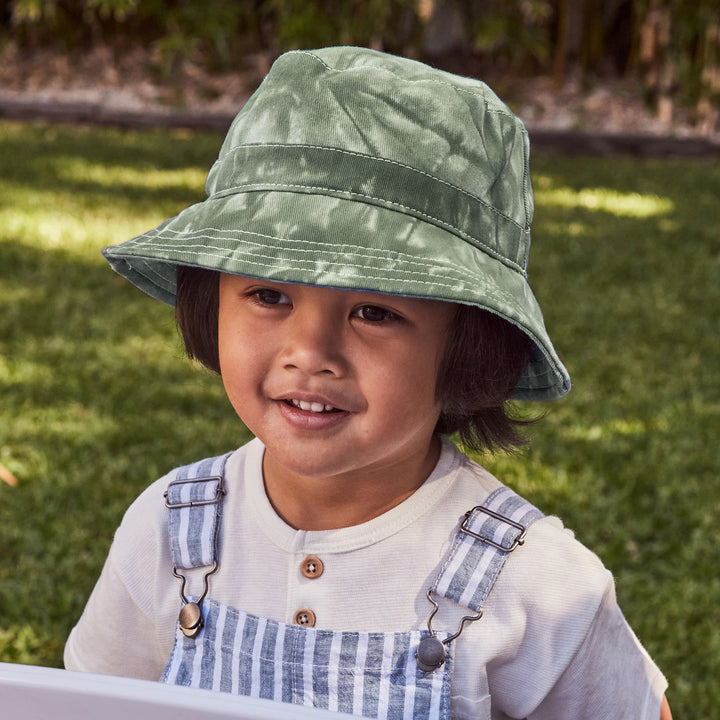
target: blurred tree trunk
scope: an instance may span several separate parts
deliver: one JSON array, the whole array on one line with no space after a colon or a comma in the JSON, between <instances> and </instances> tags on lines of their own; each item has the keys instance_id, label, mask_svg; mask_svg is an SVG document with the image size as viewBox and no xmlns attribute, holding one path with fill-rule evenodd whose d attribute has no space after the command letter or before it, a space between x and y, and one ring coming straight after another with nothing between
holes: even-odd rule
<instances>
[{"instance_id":1,"label":"blurred tree trunk","mask_svg":"<svg viewBox=\"0 0 720 720\"><path fill-rule=\"evenodd\" d=\"M596 71L601 64L606 50L604 46L605 24L605 3L601 0L584 0L582 10L581 36L582 40L578 59L580 68L583 74Z\"/></svg>"},{"instance_id":2,"label":"blurred tree trunk","mask_svg":"<svg viewBox=\"0 0 720 720\"><path fill-rule=\"evenodd\" d=\"M565 79L566 63L568 48L568 42L570 23L569 12L570 14L570 4L569 0L558 0L557 11L557 36L553 64L553 84L556 89L560 89L564 83Z\"/></svg>"},{"instance_id":3,"label":"blurred tree trunk","mask_svg":"<svg viewBox=\"0 0 720 720\"><path fill-rule=\"evenodd\" d=\"M418 12L419 16L426 18L423 45L423 50L427 55L436 57L458 52L467 52L469 41L466 24L462 10L462 3L457 0L420 0Z\"/></svg>"},{"instance_id":4,"label":"blurred tree trunk","mask_svg":"<svg viewBox=\"0 0 720 720\"><path fill-rule=\"evenodd\" d=\"M644 83L649 100L657 108L659 120L665 124L671 124L673 113L673 104L672 91L675 79L675 63L669 51L671 35L671 17L670 8L661 0L651 0L650 7L643 20L640 29L640 40L639 57L640 65L644 72Z\"/></svg>"},{"instance_id":5,"label":"blurred tree trunk","mask_svg":"<svg viewBox=\"0 0 720 720\"><path fill-rule=\"evenodd\" d=\"M700 132L705 135L711 135L718 126L718 121L720 117L720 11L711 20L707 27L700 45L701 79L702 89L697 106Z\"/></svg>"}]
</instances>

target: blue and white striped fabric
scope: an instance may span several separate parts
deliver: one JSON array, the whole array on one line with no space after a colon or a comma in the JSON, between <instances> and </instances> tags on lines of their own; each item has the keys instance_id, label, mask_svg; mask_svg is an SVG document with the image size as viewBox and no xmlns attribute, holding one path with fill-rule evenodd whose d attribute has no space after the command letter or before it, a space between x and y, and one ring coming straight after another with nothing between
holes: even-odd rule
<instances>
[{"instance_id":1,"label":"blue and white striped fabric","mask_svg":"<svg viewBox=\"0 0 720 720\"><path fill-rule=\"evenodd\" d=\"M169 518L169 534L171 554L175 567L185 569L213 565L216 558L217 535L219 530L222 504L222 488L225 464L230 453L222 456L207 459L194 464L177 469L166 493L166 503L170 509Z\"/></svg>"},{"instance_id":2,"label":"blue and white striped fabric","mask_svg":"<svg viewBox=\"0 0 720 720\"><path fill-rule=\"evenodd\" d=\"M415 652L419 642L430 635L429 630L395 633L340 632L287 624L255 616L206 598L201 603L204 622L201 632L189 639L177 627L175 644L161 681L315 707L382 720L448 720L450 716L450 685L453 663L452 642L448 647L445 663L434 672L424 673L418 669ZM541 516L541 512L504 486L492 494L482 506L504 517L497 519L475 508L468 515L464 526L474 534L503 546L503 552L459 529L447 559L431 589L437 594L479 612L521 530L507 523L505 518L525 527ZM215 562L222 503L190 505L192 501L207 502L216 499L228 454L178 469L168 490L170 548L176 568L208 566ZM434 632L441 642L450 637L450 632Z\"/></svg>"},{"instance_id":3,"label":"blue and white striped fabric","mask_svg":"<svg viewBox=\"0 0 720 720\"><path fill-rule=\"evenodd\" d=\"M470 512L464 525L470 532L505 548L501 550L461 530L457 533L447 559L432 588L435 594L449 599L476 612L481 610L515 542L523 531L482 511L482 507L526 528L542 516L541 512L509 488L501 487L492 493L482 505Z\"/></svg>"},{"instance_id":4,"label":"blue and white striped fabric","mask_svg":"<svg viewBox=\"0 0 720 720\"><path fill-rule=\"evenodd\" d=\"M367 633L331 631L286 624L248 614L206 599L203 603L204 626L199 636L191 640L177 630L175 646L162 678L167 683L203 688L315 707L371 718L412 720L449 717L452 656L439 671L425 675L418 669L414 654L419 641L428 635L427 631L400 633ZM437 633L441 641L449 635Z\"/></svg>"}]
</instances>

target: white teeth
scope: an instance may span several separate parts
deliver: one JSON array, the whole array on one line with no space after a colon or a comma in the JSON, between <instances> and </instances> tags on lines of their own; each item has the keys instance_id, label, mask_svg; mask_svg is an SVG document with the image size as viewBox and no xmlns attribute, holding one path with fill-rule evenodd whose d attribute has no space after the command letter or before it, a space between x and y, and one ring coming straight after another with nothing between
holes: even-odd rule
<instances>
[{"instance_id":1,"label":"white teeth","mask_svg":"<svg viewBox=\"0 0 720 720\"><path fill-rule=\"evenodd\" d=\"M300 400L291 399L290 401L292 405L304 411L307 411L315 413L328 412L335 410L334 406L316 402L308 402Z\"/></svg>"}]
</instances>

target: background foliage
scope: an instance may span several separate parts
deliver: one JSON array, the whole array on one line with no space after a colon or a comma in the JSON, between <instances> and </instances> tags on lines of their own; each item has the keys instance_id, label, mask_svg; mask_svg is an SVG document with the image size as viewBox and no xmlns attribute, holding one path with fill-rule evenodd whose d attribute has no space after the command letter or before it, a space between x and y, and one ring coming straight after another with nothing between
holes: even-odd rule
<instances>
[{"instance_id":1,"label":"background foliage","mask_svg":"<svg viewBox=\"0 0 720 720\"><path fill-rule=\"evenodd\" d=\"M669 104L678 102L696 106L699 114L706 116L720 107L720 5L714 0L359 0L86 0L0 0L0 37L27 47L51 44L67 49L82 50L98 40L115 46L118 52L133 42L155 48L157 71L168 77L179 61L191 59L212 70L240 67L259 54L267 60L290 48L342 44L369 46L434 61L438 65L470 73L492 68L520 73L553 74L558 85L571 73L591 82L598 76L612 75L636 79L644 89L648 102L664 113Z\"/></svg>"},{"instance_id":2,"label":"background foliage","mask_svg":"<svg viewBox=\"0 0 720 720\"><path fill-rule=\"evenodd\" d=\"M676 717L714 717L720 704L720 530L717 520L720 503L720 395L717 320L720 315L720 242L717 225L720 167L712 162L537 156L533 163L537 204L530 278L544 308L550 331L569 368L576 386L567 398L546 408L547 416L532 429L532 446L523 457L481 458L495 473L549 513L558 513L615 573L621 606L637 633L670 680L669 697ZM183 132L125 132L0 123L0 464L18 480L15 487L0 480L0 661L60 665L64 639L82 611L124 510L145 486L174 466L236 447L249 437L225 398L219 379L183 360L169 308L147 298L109 270L99 253L101 246L125 240L203 196L204 175L217 153L221 137Z\"/></svg>"}]
</instances>

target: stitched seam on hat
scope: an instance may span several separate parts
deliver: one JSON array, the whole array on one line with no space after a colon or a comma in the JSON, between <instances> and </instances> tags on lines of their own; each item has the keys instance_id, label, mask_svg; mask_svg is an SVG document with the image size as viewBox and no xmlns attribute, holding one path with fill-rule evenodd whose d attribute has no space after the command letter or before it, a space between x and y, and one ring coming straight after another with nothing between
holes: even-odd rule
<instances>
[{"instance_id":1,"label":"stitched seam on hat","mask_svg":"<svg viewBox=\"0 0 720 720\"><path fill-rule=\"evenodd\" d=\"M361 70L382 72L408 84L413 83L421 84L419 83L435 84L449 87L458 92L468 94L483 101L488 111L502 115L514 121L518 121L517 117L508 111L504 111L501 107L495 108L491 108L485 94L463 88L446 81L425 78L413 80L401 77L389 69L375 66L366 65L343 69L331 67L320 57L308 51L298 50L292 50L285 54L303 54L313 58L331 72L341 73L350 72Z\"/></svg>"},{"instance_id":2,"label":"stitched seam on hat","mask_svg":"<svg viewBox=\"0 0 720 720\"><path fill-rule=\"evenodd\" d=\"M523 156L524 160L523 165L523 188L525 187L530 175L529 166L529 136L526 129L523 125L523 135L528 138L528 142L523 142ZM527 226L530 226L531 220L526 193L523 190L522 194L525 211L525 221ZM526 267L528 256L526 253Z\"/></svg>"},{"instance_id":3,"label":"stitched seam on hat","mask_svg":"<svg viewBox=\"0 0 720 720\"><path fill-rule=\"evenodd\" d=\"M238 192L245 188L253 188L257 191L273 188L301 189L331 192L333 197L339 196L356 197L380 201L383 207L390 209L390 205L407 211L411 211L418 216L434 222L441 226L450 230L481 248L500 262L524 275L525 271L521 265L507 258L476 237L469 234L455 226L418 209L375 196L349 191L344 191L321 186L279 183L255 183L244 185L240 185L213 196L213 198L221 198ZM523 227L517 226L523 232L528 232Z\"/></svg>"},{"instance_id":4,"label":"stitched seam on hat","mask_svg":"<svg viewBox=\"0 0 720 720\"><path fill-rule=\"evenodd\" d=\"M423 272L395 268L394 271L419 276L427 275L427 264L417 260L414 256L399 251L379 248L373 250L373 254L357 252L368 249L348 243L334 245L332 251L324 250L324 245L305 240L291 240L276 236L237 229L240 234L275 240L280 240L286 243L314 246L310 249L292 247L293 252L311 254L322 253L336 258L338 251L350 249L356 257L371 260L377 260L379 255L384 255L387 260L402 259L404 263L418 266ZM214 231L220 233L226 232L219 228L206 227L199 229L192 233L187 233L163 227L162 231L184 236L186 240L197 239L219 240L224 238L235 240L236 236L200 234L204 231ZM158 234L152 235L146 234L130 241L136 247L187 247L182 245L157 245L154 241ZM441 261L435 259L436 263L440 262L447 267L458 270L463 274L482 280L483 274L445 259ZM262 243L244 240L260 248L265 248ZM196 245L197 248L207 247L222 250L222 248L211 246ZM261 255L256 256L270 258L275 256ZM144 242L141 238L147 238Z\"/></svg>"},{"instance_id":5,"label":"stitched seam on hat","mask_svg":"<svg viewBox=\"0 0 720 720\"><path fill-rule=\"evenodd\" d=\"M522 225L512 218L478 196L456 185L431 174L400 162L372 155L333 147L308 144L264 143L254 143L233 146L228 153L245 148L263 147L274 148L298 148L315 149L339 153L351 156L375 160L403 168L436 181L476 201L498 216L503 218L523 231L527 231L527 225ZM216 196L221 196L232 188L216 193ZM525 205L525 215L527 219L527 206ZM526 175L524 170L523 179ZM525 194L523 191L523 199Z\"/></svg>"},{"instance_id":6,"label":"stitched seam on hat","mask_svg":"<svg viewBox=\"0 0 720 720\"><path fill-rule=\"evenodd\" d=\"M418 279L428 276L424 274L407 271L410 275L414 274L418 277L408 279L402 278L392 278L393 282L409 284L431 285L437 287L453 288L457 287L457 282L439 282L438 280L454 281L451 276L433 275L433 281ZM171 245L155 245L154 247L174 251L180 254L190 254L197 255L195 247L207 248L206 245L197 246L189 245L185 246ZM253 253L252 258L266 258L273 261L272 270L296 270L298 266L286 265L276 266L277 258L270 255L260 255ZM388 277L384 275L367 275L363 273L347 275L343 277L356 278L363 280L383 280L387 282ZM242 262L247 265L256 265L267 269L268 264L243 258ZM218 253L206 252L206 256L227 259L227 252ZM488 298L503 301L503 297L492 292L486 290L485 294ZM327 253L329 257L336 258L335 253ZM311 260L300 260L299 262L311 263ZM215 249L224 251L224 247ZM189 248L184 251L183 247ZM348 266L354 269L352 265Z\"/></svg>"},{"instance_id":7,"label":"stitched seam on hat","mask_svg":"<svg viewBox=\"0 0 720 720\"><path fill-rule=\"evenodd\" d=\"M265 234L242 230L236 230L244 235L248 235L298 244L311 245L316 247L309 249L293 247L292 252L312 254L319 252L337 256L338 252L343 252L348 249L357 257L372 260L378 259L378 255L384 255L385 259L392 260L396 258L401 259L406 264L416 265L424 271L427 271L427 264L417 260L414 256L395 250L378 248L372 254L356 252L367 248L347 243L333 245L332 252L325 250L323 245L305 240L291 240ZM201 234L201 231L215 231L223 234L222 228L202 228L190 234L165 227L164 232L171 232L177 235L184 235L186 240L195 239L208 239L212 240L227 239L237 239L233 236L221 236L206 234ZM461 266L446 260L436 261L470 274L478 278L482 278L482 274L467 270L466 266ZM156 235L144 242L132 240L128 241L136 247L157 247L153 240ZM262 249L266 246L260 243L244 240ZM401 272L414 272L396 268L395 270ZM177 247L174 245L164 245L161 247ZM203 247L201 244L193 247Z\"/></svg>"},{"instance_id":8,"label":"stitched seam on hat","mask_svg":"<svg viewBox=\"0 0 720 720\"><path fill-rule=\"evenodd\" d=\"M409 283L417 283L427 285L439 285L443 287L454 287L456 283L450 284L419 279L428 275L408 270L403 272L416 277L406 279L393 277L392 282ZM209 246L201 245L187 245L183 246L173 245L153 245L154 249L171 250L180 254L191 254L196 255L196 248L200 247L207 250ZM252 258L265 258L273 261L271 266L273 270L296 270L298 265L280 266L276 265L277 257L252 253ZM343 277L358 278L369 280L388 280L388 276L371 276L364 274L354 274ZM228 251L223 248L210 248L223 251L219 253L209 252L203 253L208 257L228 259ZM254 265L267 268L269 264L243 258L242 263L249 265ZM446 280L451 280L451 276L436 275L433 279ZM344 265L352 269L365 269L361 266ZM301 263L315 264L310 260L297 260ZM165 259L149 258L161 262L172 262ZM490 292L486 292L489 297L501 298ZM335 253L325 253L330 257L337 259Z\"/></svg>"},{"instance_id":9,"label":"stitched seam on hat","mask_svg":"<svg viewBox=\"0 0 720 720\"><path fill-rule=\"evenodd\" d=\"M197 254L197 249L203 249L208 257L227 258L229 253L236 254L233 249L199 244L148 244L141 244L141 247L150 247L155 250L168 250L183 253L192 253ZM450 288L456 286L456 279L449 275L438 274L433 276L433 281L422 280L427 277L427 273L411 270L396 269L393 271L411 276L410 279L392 278L398 282L405 283L418 282L425 285L439 285ZM275 256L252 252L252 258L262 258L272 261L272 267L283 270L294 270L296 266L276 266L277 259ZM482 276L475 273L469 273L467 268L450 263L446 265L448 270L457 270L463 279L469 275ZM357 274L350 276L363 279L378 280L388 280L388 276L370 276ZM324 255L337 262L337 252L320 251L316 254ZM487 289L485 295L501 300L505 300L503 296ZM242 260L247 264L268 267L268 264L251 260ZM433 282L438 279L443 280L455 280L452 284ZM314 260L307 260L299 259L298 263L316 264ZM373 259L373 256L356 253L357 257ZM143 258L143 259L164 262L162 258ZM348 265L352 268L361 268L362 266ZM298 250L298 252L312 252L305 250ZM226 239L237 239L231 236ZM207 252L214 250L221 252ZM224 238L213 238L217 240Z\"/></svg>"},{"instance_id":10,"label":"stitched seam on hat","mask_svg":"<svg viewBox=\"0 0 720 720\"><path fill-rule=\"evenodd\" d=\"M167 291L168 287L167 282L169 280L156 270L153 266L149 264L150 260L147 258L142 258L143 262L144 262L143 267L146 272L142 272L138 267L133 266L133 270L134 270L148 279L157 286L162 288Z\"/></svg>"},{"instance_id":11,"label":"stitched seam on hat","mask_svg":"<svg viewBox=\"0 0 720 720\"><path fill-rule=\"evenodd\" d=\"M153 244L152 249L172 250L182 253L197 253L198 248L206 250L219 250L221 253L205 252L208 257L227 258L227 252L236 255L235 251L223 248L198 244L179 245L175 244L161 245ZM396 278L398 282L407 283L419 283L427 285L439 285L450 288L455 286L456 280L451 284L422 280L427 277L427 272L395 268L393 273L408 275L410 279ZM467 268L450 263L445 266L450 271L455 270L463 279L469 277L483 277L476 273L468 272ZM272 268L277 260L275 256L253 252L251 257L272 261ZM325 256L335 261L337 260L337 253L325 251L315 252L316 255ZM374 280L387 280L388 276L368 276L357 274L350 276ZM487 295L506 302L507 298L491 291L486 291ZM452 275L434 274L433 279L453 280ZM255 262L250 260L243 260L248 264L266 267L271 265L267 263ZM297 259L297 263L315 264L314 260ZM373 256L355 253L355 257L373 259ZM295 266L281 266L277 269L286 270L293 270ZM295 252L313 252L300 249ZM167 280L158 274L161 279ZM156 258L152 260L161 260Z\"/></svg>"}]
</instances>

